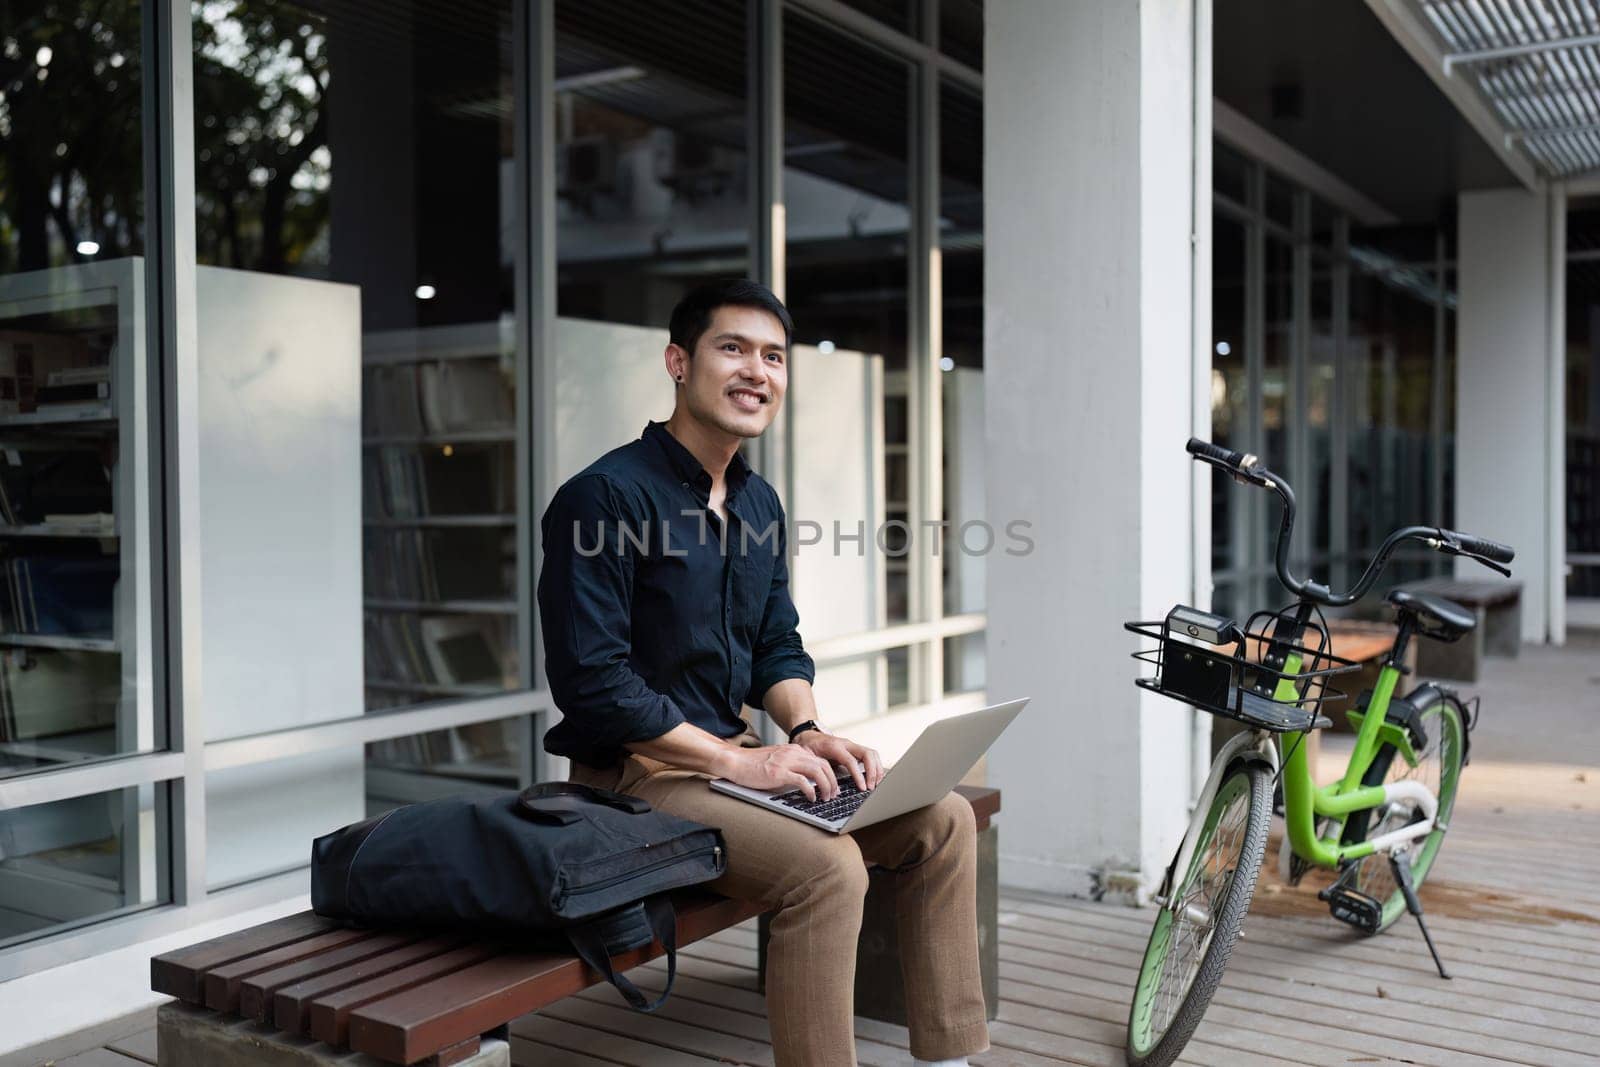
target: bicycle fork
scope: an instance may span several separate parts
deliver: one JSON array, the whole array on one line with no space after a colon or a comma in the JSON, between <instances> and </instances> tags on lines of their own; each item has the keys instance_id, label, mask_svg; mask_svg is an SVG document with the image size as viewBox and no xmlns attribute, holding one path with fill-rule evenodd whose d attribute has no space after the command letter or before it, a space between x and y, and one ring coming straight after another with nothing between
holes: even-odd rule
<instances>
[{"instance_id":1,"label":"bicycle fork","mask_svg":"<svg viewBox=\"0 0 1600 1067\"><path fill-rule=\"evenodd\" d=\"M1227 741L1212 763L1208 776L1196 802L1178 852L1165 874L1159 890L1154 899L1161 907L1170 908L1173 882L1180 872L1186 872L1193 861L1197 841L1204 829L1206 818L1227 769L1248 749L1250 758L1265 763L1277 774L1279 764L1277 748L1270 733L1262 729L1238 733ZM1209 916L1190 916L1191 920L1202 926L1209 922Z\"/></svg>"}]
</instances>

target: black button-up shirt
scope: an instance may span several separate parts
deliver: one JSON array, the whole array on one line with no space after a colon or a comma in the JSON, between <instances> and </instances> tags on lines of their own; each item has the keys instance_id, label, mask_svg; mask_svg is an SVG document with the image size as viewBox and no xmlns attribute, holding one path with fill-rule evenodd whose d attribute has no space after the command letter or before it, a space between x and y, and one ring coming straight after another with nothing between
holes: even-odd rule
<instances>
[{"instance_id":1,"label":"black button-up shirt","mask_svg":"<svg viewBox=\"0 0 1600 1067\"><path fill-rule=\"evenodd\" d=\"M770 686L788 678L814 679L814 666L797 633L798 617L789 592L785 517L777 492L736 453L725 474L727 525L709 508L710 476L662 424L651 422L639 439L608 453L562 486L541 520L544 560L537 591L548 681L563 719L545 734L545 750L592 767L610 766L625 755L624 743L657 738L685 720L725 739L743 731L742 703L759 709Z\"/></svg>"}]
</instances>

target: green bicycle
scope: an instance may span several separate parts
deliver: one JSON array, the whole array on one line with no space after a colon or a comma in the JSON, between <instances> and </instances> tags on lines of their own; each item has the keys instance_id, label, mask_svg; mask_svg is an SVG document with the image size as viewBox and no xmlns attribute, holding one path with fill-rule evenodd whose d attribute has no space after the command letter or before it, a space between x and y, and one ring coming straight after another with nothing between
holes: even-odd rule
<instances>
[{"instance_id":1,"label":"green bicycle","mask_svg":"<svg viewBox=\"0 0 1600 1067\"><path fill-rule=\"evenodd\" d=\"M1334 917L1370 935L1388 928L1406 911L1416 918L1442 979L1449 977L1428 933L1416 889L1429 876L1450 819L1478 707L1445 687L1423 682L1402 698L1395 695L1408 645L1414 636L1453 642L1474 627L1473 613L1439 597L1397 589L1386 596L1399 616L1396 639L1371 692L1360 693L1348 714L1358 733L1343 777L1320 788L1313 779L1304 740L1312 731L1332 725L1321 705L1343 697L1328 681L1359 666L1332 655L1321 607L1349 606L1367 594L1398 545L1414 540L1446 554L1466 556L1505 575L1514 550L1485 539L1436 527L1408 526L1390 533L1354 588L1342 594L1290 574L1288 557L1296 510L1293 489L1254 457L1191 438L1188 453L1245 483L1274 491L1283 505L1275 557L1278 578L1298 599L1288 609L1253 614L1243 628L1227 617L1180 605L1159 622L1128 622L1127 629L1157 642L1134 657L1156 666L1155 676L1137 679L1140 686L1250 727L1225 743L1213 764L1183 840L1156 896L1159 907L1132 998L1126 1061L1135 1067L1160 1067L1176 1060L1203 1017L1238 938L1258 880L1273 812L1275 782L1280 781L1286 830L1279 871L1291 885L1313 866L1338 870L1337 880L1320 894Z\"/></svg>"}]
</instances>

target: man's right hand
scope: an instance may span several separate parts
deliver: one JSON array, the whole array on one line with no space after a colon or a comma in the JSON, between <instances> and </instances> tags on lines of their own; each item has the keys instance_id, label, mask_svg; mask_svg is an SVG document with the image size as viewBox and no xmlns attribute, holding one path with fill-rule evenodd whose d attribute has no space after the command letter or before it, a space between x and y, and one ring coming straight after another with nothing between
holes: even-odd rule
<instances>
[{"instance_id":1,"label":"man's right hand","mask_svg":"<svg viewBox=\"0 0 1600 1067\"><path fill-rule=\"evenodd\" d=\"M798 788L811 801L833 799L840 790L835 773L829 763L801 746L792 743L754 748L737 748L730 751L721 776L737 784L751 788L765 790Z\"/></svg>"}]
</instances>

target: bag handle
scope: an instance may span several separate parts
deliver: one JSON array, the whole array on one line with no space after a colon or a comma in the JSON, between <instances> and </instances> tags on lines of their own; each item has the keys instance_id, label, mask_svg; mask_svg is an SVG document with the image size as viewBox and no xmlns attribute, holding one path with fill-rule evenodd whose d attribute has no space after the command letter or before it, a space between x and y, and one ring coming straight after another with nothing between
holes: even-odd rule
<instances>
[{"instance_id":1,"label":"bag handle","mask_svg":"<svg viewBox=\"0 0 1600 1067\"><path fill-rule=\"evenodd\" d=\"M643 1013L655 1012L667 999L675 982L676 964L676 921L674 907L667 895L660 894L644 899L643 904L653 933L663 946L668 963L666 987L653 1003L625 976L616 972L595 924L587 923L568 928L566 933L578 955L587 965L605 977L621 994L632 1008Z\"/></svg>"},{"instance_id":2,"label":"bag handle","mask_svg":"<svg viewBox=\"0 0 1600 1067\"><path fill-rule=\"evenodd\" d=\"M574 796L633 814L646 814L652 810L649 803L640 798L609 790L571 782L553 782L536 784L522 791L518 798L519 804L523 807L534 811L534 802L568 796ZM562 810L558 808L541 806L541 811Z\"/></svg>"}]
</instances>

